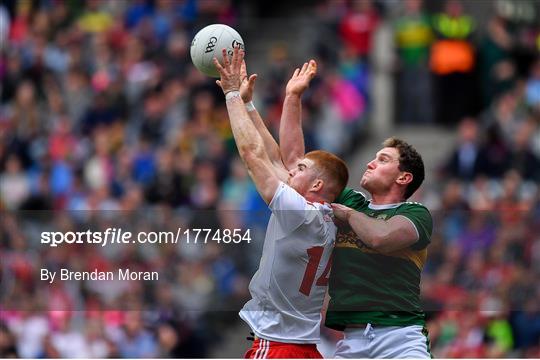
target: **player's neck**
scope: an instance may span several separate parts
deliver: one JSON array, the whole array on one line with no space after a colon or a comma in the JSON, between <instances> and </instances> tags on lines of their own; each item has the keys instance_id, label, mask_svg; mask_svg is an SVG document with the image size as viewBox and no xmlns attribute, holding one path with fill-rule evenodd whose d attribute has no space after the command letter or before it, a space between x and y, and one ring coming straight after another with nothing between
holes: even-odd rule
<instances>
[{"instance_id":1,"label":"player's neck","mask_svg":"<svg viewBox=\"0 0 540 360\"><path fill-rule=\"evenodd\" d=\"M305 195L305 199L310 202L315 203L329 203L328 199L327 199L323 197L318 194L314 193L309 193Z\"/></svg>"},{"instance_id":2,"label":"player's neck","mask_svg":"<svg viewBox=\"0 0 540 360\"><path fill-rule=\"evenodd\" d=\"M387 193L380 194L374 193L371 194L371 203L375 205L379 205L394 204L404 202L403 195L400 193L389 192Z\"/></svg>"}]
</instances>

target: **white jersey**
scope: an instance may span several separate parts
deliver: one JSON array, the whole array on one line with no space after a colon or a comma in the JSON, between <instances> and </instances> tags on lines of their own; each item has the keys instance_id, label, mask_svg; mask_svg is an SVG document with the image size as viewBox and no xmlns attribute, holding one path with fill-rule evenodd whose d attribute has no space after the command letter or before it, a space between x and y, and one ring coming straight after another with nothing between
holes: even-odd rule
<instances>
[{"instance_id":1,"label":"white jersey","mask_svg":"<svg viewBox=\"0 0 540 360\"><path fill-rule=\"evenodd\" d=\"M320 339L321 310L326 292L330 267L330 259L336 235L336 228L331 218L332 210L328 204L311 203L286 184L281 182L269 206L272 212L267 229L259 268L251 280L249 288L252 299L248 301L240 312L240 317L247 322L257 337L267 340L292 343L317 343Z\"/></svg>"}]
</instances>

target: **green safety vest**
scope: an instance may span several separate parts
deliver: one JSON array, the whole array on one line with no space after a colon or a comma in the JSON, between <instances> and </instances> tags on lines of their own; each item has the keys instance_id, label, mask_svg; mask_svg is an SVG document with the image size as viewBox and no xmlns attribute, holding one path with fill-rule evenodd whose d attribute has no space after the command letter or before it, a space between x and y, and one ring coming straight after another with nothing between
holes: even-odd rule
<instances>
[{"instance_id":1,"label":"green safety vest","mask_svg":"<svg viewBox=\"0 0 540 360\"><path fill-rule=\"evenodd\" d=\"M474 23L471 17L467 16L461 16L456 18L443 14L439 14L435 16L434 23L434 29L444 37L448 39L465 39L471 34L474 29Z\"/></svg>"}]
</instances>

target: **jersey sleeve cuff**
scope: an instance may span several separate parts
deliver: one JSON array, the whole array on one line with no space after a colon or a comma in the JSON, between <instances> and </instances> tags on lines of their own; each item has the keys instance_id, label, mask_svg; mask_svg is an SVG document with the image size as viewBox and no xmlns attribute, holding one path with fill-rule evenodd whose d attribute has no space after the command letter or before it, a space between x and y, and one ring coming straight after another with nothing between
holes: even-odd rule
<instances>
[{"instance_id":1,"label":"jersey sleeve cuff","mask_svg":"<svg viewBox=\"0 0 540 360\"><path fill-rule=\"evenodd\" d=\"M277 187L273 197L272 198L272 199L268 205L268 206L270 210L273 210L275 205L276 200L278 197L285 189L286 184L284 182L280 181L278 187Z\"/></svg>"},{"instance_id":2,"label":"jersey sleeve cuff","mask_svg":"<svg viewBox=\"0 0 540 360\"><path fill-rule=\"evenodd\" d=\"M396 216L400 216L408 220L413 226L416 232L417 237L416 241L417 243L420 239L420 235L418 229L415 224L411 219L404 215L400 214Z\"/></svg>"}]
</instances>

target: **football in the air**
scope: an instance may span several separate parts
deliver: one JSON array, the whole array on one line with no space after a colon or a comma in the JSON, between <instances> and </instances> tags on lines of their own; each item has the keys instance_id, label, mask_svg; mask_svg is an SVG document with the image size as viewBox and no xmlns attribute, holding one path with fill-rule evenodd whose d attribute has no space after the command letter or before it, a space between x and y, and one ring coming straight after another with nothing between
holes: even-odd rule
<instances>
[{"instance_id":1,"label":"football in the air","mask_svg":"<svg viewBox=\"0 0 540 360\"><path fill-rule=\"evenodd\" d=\"M244 49L244 42L238 32L229 26L222 24L213 24L205 27L198 32L192 40L190 52L192 61L196 68L203 73L211 77L220 78L219 74L212 60L215 56L222 64L222 49L226 48L229 56L232 56L232 52L235 46Z\"/></svg>"}]
</instances>

